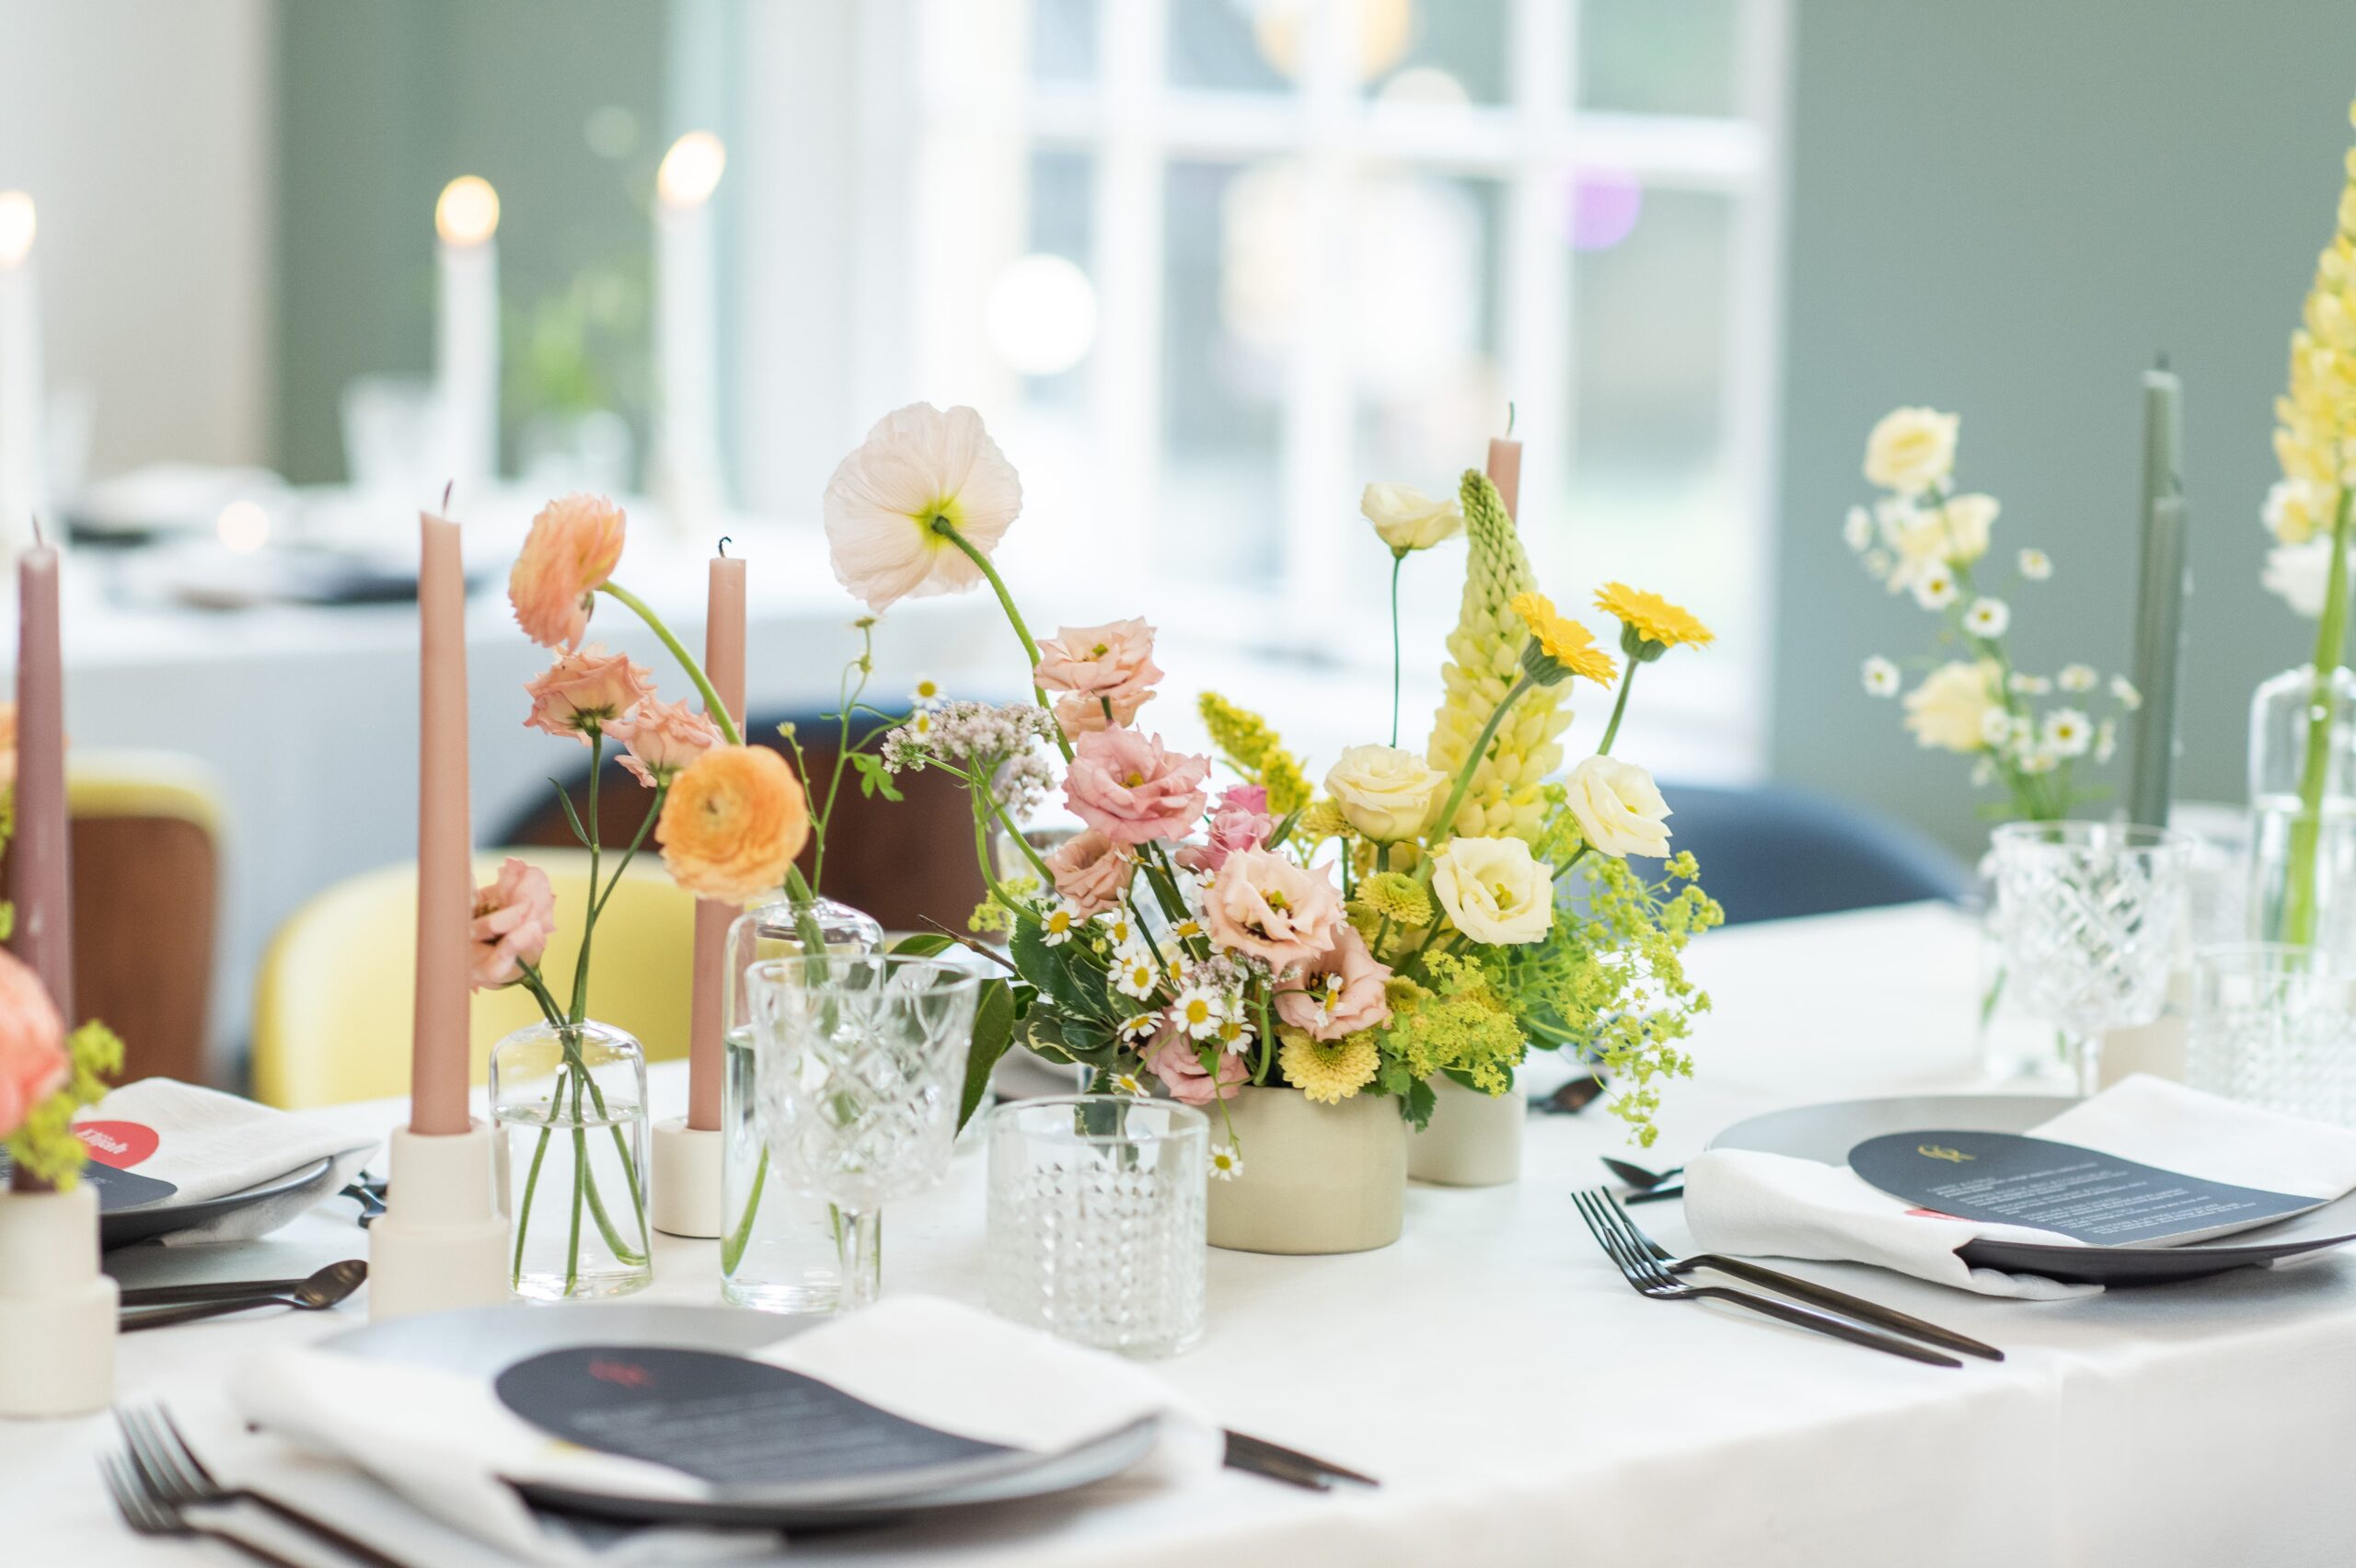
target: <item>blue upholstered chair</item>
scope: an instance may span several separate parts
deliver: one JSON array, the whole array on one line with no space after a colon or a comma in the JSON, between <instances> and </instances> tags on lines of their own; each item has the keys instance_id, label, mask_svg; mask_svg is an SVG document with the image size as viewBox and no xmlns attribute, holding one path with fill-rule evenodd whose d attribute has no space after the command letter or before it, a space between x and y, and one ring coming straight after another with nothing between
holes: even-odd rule
<instances>
[{"instance_id":1,"label":"blue upholstered chair","mask_svg":"<svg viewBox=\"0 0 2356 1568\"><path fill-rule=\"evenodd\" d=\"M1805 916L1929 899L1959 900L1970 886L1968 867L1919 831L1859 807L1796 788L1776 785L1741 788L1663 784L1674 813L1670 821L1675 847L1693 852L1702 866L1703 886L1723 905L1728 924Z\"/></svg>"}]
</instances>

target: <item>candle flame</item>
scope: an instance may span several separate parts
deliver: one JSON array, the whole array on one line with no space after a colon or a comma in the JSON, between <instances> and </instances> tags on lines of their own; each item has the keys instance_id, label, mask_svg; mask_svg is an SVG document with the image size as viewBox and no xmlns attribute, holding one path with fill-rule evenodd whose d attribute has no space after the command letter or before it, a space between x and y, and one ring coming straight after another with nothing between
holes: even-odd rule
<instances>
[{"instance_id":1,"label":"candle flame","mask_svg":"<svg viewBox=\"0 0 2356 1568\"><path fill-rule=\"evenodd\" d=\"M675 142L663 159L657 174L657 192L664 205L676 209L694 208L709 200L722 177L727 161L724 144L712 133L698 130L685 133Z\"/></svg>"},{"instance_id":2,"label":"candle flame","mask_svg":"<svg viewBox=\"0 0 2356 1568\"><path fill-rule=\"evenodd\" d=\"M442 242L455 246L473 246L488 241L496 230L500 215L500 200L489 181L468 174L451 180L442 191L435 205L435 227Z\"/></svg>"},{"instance_id":3,"label":"candle flame","mask_svg":"<svg viewBox=\"0 0 2356 1568\"><path fill-rule=\"evenodd\" d=\"M31 249L37 227L35 203L29 194L20 190L0 190L0 266L14 266L24 260Z\"/></svg>"}]
</instances>

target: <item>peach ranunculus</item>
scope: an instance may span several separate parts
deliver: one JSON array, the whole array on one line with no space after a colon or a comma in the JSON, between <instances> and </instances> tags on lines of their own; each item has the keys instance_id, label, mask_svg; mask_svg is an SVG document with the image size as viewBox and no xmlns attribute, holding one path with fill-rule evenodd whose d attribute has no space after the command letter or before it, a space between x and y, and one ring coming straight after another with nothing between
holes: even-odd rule
<instances>
[{"instance_id":1,"label":"peach ranunculus","mask_svg":"<svg viewBox=\"0 0 2356 1568\"><path fill-rule=\"evenodd\" d=\"M723 739L717 726L706 714L691 709L684 700L665 703L648 697L619 718L604 722L605 732L627 747L620 764L646 787L667 785L680 771Z\"/></svg>"},{"instance_id":2,"label":"peach ranunculus","mask_svg":"<svg viewBox=\"0 0 2356 1568\"><path fill-rule=\"evenodd\" d=\"M618 565L625 544L625 513L604 497L575 493L552 502L535 517L510 576L509 595L518 625L533 641L552 649L577 649L586 632L594 592L606 582Z\"/></svg>"},{"instance_id":3,"label":"peach ranunculus","mask_svg":"<svg viewBox=\"0 0 2356 1568\"><path fill-rule=\"evenodd\" d=\"M1134 861L1129 852L1098 829L1089 827L1042 857L1053 876L1056 891L1085 916L1093 916L1116 906L1130 879Z\"/></svg>"},{"instance_id":4,"label":"peach ranunculus","mask_svg":"<svg viewBox=\"0 0 2356 1568\"><path fill-rule=\"evenodd\" d=\"M827 484L821 505L833 570L839 583L878 613L900 598L963 592L984 581L982 570L936 523L944 524L982 556L987 557L1021 511L1021 481L973 409L961 406L944 411L923 402L895 409L876 423L862 444L841 461Z\"/></svg>"},{"instance_id":5,"label":"peach ranunculus","mask_svg":"<svg viewBox=\"0 0 2356 1568\"><path fill-rule=\"evenodd\" d=\"M1263 786L1238 785L1228 788L1212 805L1205 843L1186 845L1176 851L1175 859L1190 870L1215 872L1233 853L1257 848L1266 841L1275 824L1267 807L1267 791Z\"/></svg>"},{"instance_id":6,"label":"peach ranunculus","mask_svg":"<svg viewBox=\"0 0 2356 1568\"><path fill-rule=\"evenodd\" d=\"M606 652L600 645L593 644L577 651L560 651L549 668L525 686L534 704L525 724L554 735L573 737L587 744L592 735L653 696L649 670L632 664L625 654Z\"/></svg>"},{"instance_id":7,"label":"peach ranunculus","mask_svg":"<svg viewBox=\"0 0 2356 1568\"><path fill-rule=\"evenodd\" d=\"M1172 1098L1189 1105L1205 1106L1218 1100L1232 1099L1242 1087L1247 1073L1242 1054L1221 1051L1217 1059L1216 1077L1203 1069L1196 1043L1179 1032L1170 1031L1161 1036L1159 1043L1142 1057L1142 1066L1161 1080Z\"/></svg>"},{"instance_id":8,"label":"peach ranunculus","mask_svg":"<svg viewBox=\"0 0 2356 1568\"><path fill-rule=\"evenodd\" d=\"M1064 784L1067 803L1086 824L1122 846L1184 837L1204 809L1207 798L1202 789L1209 769L1207 757L1166 752L1159 737L1149 737L1126 729L1109 729L1080 736Z\"/></svg>"},{"instance_id":9,"label":"peach ranunculus","mask_svg":"<svg viewBox=\"0 0 2356 1568\"><path fill-rule=\"evenodd\" d=\"M677 883L700 896L741 905L778 888L809 837L810 822L805 790L782 755L765 747L722 744L706 751L676 777L654 831L666 867Z\"/></svg>"},{"instance_id":10,"label":"peach ranunculus","mask_svg":"<svg viewBox=\"0 0 2356 1568\"><path fill-rule=\"evenodd\" d=\"M15 784L17 769L17 709L15 702L0 702L0 789L11 787Z\"/></svg>"},{"instance_id":11,"label":"peach ranunculus","mask_svg":"<svg viewBox=\"0 0 2356 1568\"><path fill-rule=\"evenodd\" d=\"M470 984L475 990L502 987L521 979L525 966L537 964L555 931L555 896L546 873L518 858L504 859L493 883L476 891L471 927Z\"/></svg>"},{"instance_id":12,"label":"peach ranunculus","mask_svg":"<svg viewBox=\"0 0 2356 1568\"><path fill-rule=\"evenodd\" d=\"M1341 924L1334 947L1308 963L1296 985L1278 991L1275 998L1276 1010L1285 1021L1308 1032L1315 1040L1331 1041L1389 1022L1391 1014L1385 987L1392 971L1374 958L1355 926Z\"/></svg>"},{"instance_id":13,"label":"peach ranunculus","mask_svg":"<svg viewBox=\"0 0 2356 1568\"><path fill-rule=\"evenodd\" d=\"M1333 948L1343 916L1342 901L1328 870L1307 870L1269 851L1254 848L1229 856L1207 892L1204 909L1207 933L1217 945L1264 960L1278 976Z\"/></svg>"},{"instance_id":14,"label":"peach ranunculus","mask_svg":"<svg viewBox=\"0 0 2356 1568\"><path fill-rule=\"evenodd\" d=\"M64 1046L63 1020L35 972L12 955L0 951L0 1138L16 1134L32 1109L67 1085L72 1066Z\"/></svg>"}]
</instances>

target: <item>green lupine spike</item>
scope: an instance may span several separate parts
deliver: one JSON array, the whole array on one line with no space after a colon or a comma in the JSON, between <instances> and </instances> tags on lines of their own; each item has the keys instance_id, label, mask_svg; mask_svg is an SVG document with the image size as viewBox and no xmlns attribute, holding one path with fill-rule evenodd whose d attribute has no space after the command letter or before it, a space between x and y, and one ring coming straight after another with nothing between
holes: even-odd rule
<instances>
[{"instance_id":1,"label":"green lupine spike","mask_svg":"<svg viewBox=\"0 0 2356 1568\"><path fill-rule=\"evenodd\" d=\"M1460 621L1446 641L1451 657L1441 671L1447 695L1436 716L1426 755L1430 765L1453 778L1495 709L1519 675L1519 653L1528 632L1509 604L1517 594L1536 589L1535 580L1512 518L1496 488L1480 469L1465 471L1461 498L1469 548ZM1567 683L1531 690L1511 709L1475 775L1451 826L1452 836L1535 837L1543 806L1540 785L1563 763L1559 738L1571 721Z\"/></svg>"}]
</instances>

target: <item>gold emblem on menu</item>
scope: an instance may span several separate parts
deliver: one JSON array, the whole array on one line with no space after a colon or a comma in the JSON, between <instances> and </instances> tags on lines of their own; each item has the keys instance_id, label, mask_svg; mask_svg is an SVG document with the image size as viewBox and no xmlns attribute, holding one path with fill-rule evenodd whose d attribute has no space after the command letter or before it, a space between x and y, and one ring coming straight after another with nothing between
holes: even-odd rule
<instances>
[{"instance_id":1,"label":"gold emblem on menu","mask_svg":"<svg viewBox=\"0 0 2356 1568\"><path fill-rule=\"evenodd\" d=\"M1975 1159L1975 1156L1955 1149L1934 1145L1918 1146L1918 1153L1926 1158L1959 1163Z\"/></svg>"}]
</instances>

